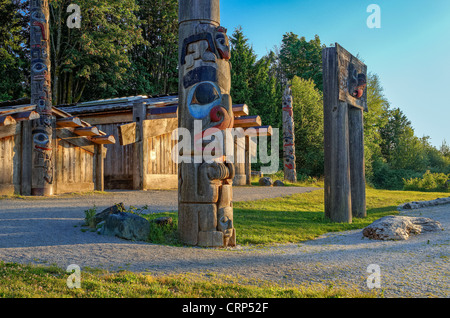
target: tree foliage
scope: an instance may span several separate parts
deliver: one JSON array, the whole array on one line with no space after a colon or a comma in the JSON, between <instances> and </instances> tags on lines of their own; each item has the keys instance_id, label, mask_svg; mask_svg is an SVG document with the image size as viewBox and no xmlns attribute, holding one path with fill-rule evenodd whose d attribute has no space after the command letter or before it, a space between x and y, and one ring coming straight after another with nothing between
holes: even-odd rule
<instances>
[{"instance_id":1,"label":"tree foliage","mask_svg":"<svg viewBox=\"0 0 450 318\"><path fill-rule=\"evenodd\" d=\"M0 100L10 100L25 97L29 88L29 79L28 81L30 63L29 60L29 49L26 47L29 40L27 29L29 19L26 13L26 9L28 5L28 1L11 0L0 0L0 93Z\"/></svg>"},{"instance_id":2,"label":"tree foliage","mask_svg":"<svg viewBox=\"0 0 450 318\"><path fill-rule=\"evenodd\" d=\"M304 175L315 176L321 176L323 173L324 158L323 139L323 99L322 92L317 89L314 82L310 79L307 80L294 76L291 83L292 94L293 98L293 112L295 124L295 134L296 164L297 172Z\"/></svg>"}]
</instances>

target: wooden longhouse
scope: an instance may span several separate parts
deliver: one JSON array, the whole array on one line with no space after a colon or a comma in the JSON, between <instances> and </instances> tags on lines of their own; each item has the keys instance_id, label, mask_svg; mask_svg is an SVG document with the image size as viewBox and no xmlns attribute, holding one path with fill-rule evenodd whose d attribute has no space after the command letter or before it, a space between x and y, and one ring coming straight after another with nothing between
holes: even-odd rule
<instances>
[{"instance_id":1,"label":"wooden longhouse","mask_svg":"<svg viewBox=\"0 0 450 318\"><path fill-rule=\"evenodd\" d=\"M93 126L77 117L53 106L52 111L56 120L53 124L54 133L52 158L53 166L53 193L58 194L72 192L83 192L104 189L103 168L104 159L106 152L104 145L116 143L114 137ZM0 103L0 195L10 195L14 194L31 195L32 175L32 121L39 118L35 105L17 105L13 102Z\"/></svg>"},{"instance_id":2,"label":"wooden longhouse","mask_svg":"<svg viewBox=\"0 0 450 318\"><path fill-rule=\"evenodd\" d=\"M104 164L104 181L105 189L131 189L138 190L161 189L175 189L178 185L177 163L173 162L171 152L176 145L176 141L172 139L172 133L178 126L177 112L178 104L178 95L153 97L141 96L95 101L71 105L60 105L58 108L79 118L109 135L114 136L118 143L106 145L107 152ZM262 126L260 116L249 116L248 106L244 105L233 105L235 120L235 127L250 128L255 128L253 135L245 138L245 142L234 147L241 147L245 156L245 163L235 164L236 174L233 185L249 185L251 174L251 156L256 156L256 148L251 137L265 134L270 136L273 129L269 126Z\"/></svg>"}]
</instances>

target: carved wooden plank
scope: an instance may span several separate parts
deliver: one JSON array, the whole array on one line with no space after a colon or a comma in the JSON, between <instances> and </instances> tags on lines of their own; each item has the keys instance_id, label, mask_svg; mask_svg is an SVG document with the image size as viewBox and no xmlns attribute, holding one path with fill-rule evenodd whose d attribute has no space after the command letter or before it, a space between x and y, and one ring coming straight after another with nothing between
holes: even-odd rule
<instances>
[{"instance_id":1,"label":"carved wooden plank","mask_svg":"<svg viewBox=\"0 0 450 318\"><path fill-rule=\"evenodd\" d=\"M68 117L66 118L60 118L56 120L56 125L59 127L70 127L74 128L83 127L83 125L80 118L78 117Z\"/></svg>"},{"instance_id":2,"label":"carved wooden plank","mask_svg":"<svg viewBox=\"0 0 450 318\"><path fill-rule=\"evenodd\" d=\"M121 125L117 127L118 131L119 140L119 144L123 146L135 143L135 142L140 141L135 137L137 137L136 132L136 124L135 122L127 124Z\"/></svg>"},{"instance_id":3,"label":"carved wooden plank","mask_svg":"<svg viewBox=\"0 0 450 318\"><path fill-rule=\"evenodd\" d=\"M244 128L249 127L254 127L261 126L262 124L262 122L260 116L256 115L258 116L246 116L238 117L234 119L234 127L240 127Z\"/></svg>"},{"instance_id":4,"label":"carved wooden plank","mask_svg":"<svg viewBox=\"0 0 450 318\"><path fill-rule=\"evenodd\" d=\"M100 136L99 128L92 126L89 127L82 127L74 129L74 133L80 136Z\"/></svg>"},{"instance_id":5,"label":"carved wooden plank","mask_svg":"<svg viewBox=\"0 0 450 318\"><path fill-rule=\"evenodd\" d=\"M90 137L89 140L94 143L99 144L115 144L116 142L115 137L112 135L107 135L103 136L98 136Z\"/></svg>"},{"instance_id":6,"label":"carved wooden plank","mask_svg":"<svg viewBox=\"0 0 450 318\"><path fill-rule=\"evenodd\" d=\"M249 109L247 105L245 104L239 104L237 105L233 105L233 112L236 118L237 117L244 116L248 116L249 114Z\"/></svg>"},{"instance_id":7,"label":"carved wooden plank","mask_svg":"<svg viewBox=\"0 0 450 318\"><path fill-rule=\"evenodd\" d=\"M270 126L265 126L251 127L246 129L245 131L245 135L250 137L265 136L272 136L273 130L271 126L269 125Z\"/></svg>"},{"instance_id":8,"label":"carved wooden plank","mask_svg":"<svg viewBox=\"0 0 450 318\"><path fill-rule=\"evenodd\" d=\"M28 112L23 112L14 114L12 115L17 122L21 121L30 120L34 120L40 118L40 114L38 112L34 111L26 111Z\"/></svg>"},{"instance_id":9,"label":"carved wooden plank","mask_svg":"<svg viewBox=\"0 0 450 318\"><path fill-rule=\"evenodd\" d=\"M0 117L0 126L4 126L11 125L16 123L16 121L12 116L8 115L6 116L4 116Z\"/></svg>"},{"instance_id":10,"label":"carved wooden plank","mask_svg":"<svg viewBox=\"0 0 450 318\"><path fill-rule=\"evenodd\" d=\"M36 109L36 105L22 105L22 106L7 108L9 109L0 110L0 116L3 116L10 115L23 112L32 111Z\"/></svg>"}]
</instances>

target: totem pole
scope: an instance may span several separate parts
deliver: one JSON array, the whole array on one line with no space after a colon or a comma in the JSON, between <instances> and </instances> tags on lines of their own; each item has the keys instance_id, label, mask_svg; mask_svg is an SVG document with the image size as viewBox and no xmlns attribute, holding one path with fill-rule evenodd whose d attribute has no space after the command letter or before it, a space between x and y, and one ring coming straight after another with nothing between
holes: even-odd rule
<instances>
[{"instance_id":1,"label":"totem pole","mask_svg":"<svg viewBox=\"0 0 450 318\"><path fill-rule=\"evenodd\" d=\"M178 169L179 177L178 195L179 232L181 240L186 244L207 247L221 247L234 246L236 242L236 233L233 225L232 182L234 175L234 165L224 160L222 156L207 161L203 159L201 151L205 146L204 141L209 135L208 128L214 128L224 136L224 130L233 127L234 119L230 94L231 83L230 68L230 49L226 29L220 25L220 0L179 0L179 105L178 110L179 128L184 128L191 132L191 145L193 150L187 161L179 163ZM201 125L201 132L197 132L194 126ZM200 144L200 155L197 151ZM185 152L179 155L187 156Z\"/></svg>"},{"instance_id":2,"label":"totem pole","mask_svg":"<svg viewBox=\"0 0 450 318\"><path fill-rule=\"evenodd\" d=\"M293 101L292 96L291 85L287 84L284 92L283 99L282 111L283 127L283 147L284 169L284 179L288 181L293 183L297 181L296 169L295 160L295 137L294 128L293 105Z\"/></svg>"},{"instance_id":3,"label":"totem pole","mask_svg":"<svg viewBox=\"0 0 450 318\"><path fill-rule=\"evenodd\" d=\"M341 222L352 223L352 217L366 217L364 146L364 136L363 113L368 111L366 86L367 66L336 43L334 47L323 48L323 80L324 110L324 159L325 217L335 222Z\"/></svg>"},{"instance_id":4,"label":"totem pole","mask_svg":"<svg viewBox=\"0 0 450 318\"><path fill-rule=\"evenodd\" d=\"M38 196L53 195L53 189L52 137L53 133L52 99L51 94L50 59L50 48L49 13L48 0L30 0L30 35L31 57L31 103L36 106L36 110L41 117L32 123L33 152L32 153L32 179L31 194Z\"/></svg>"}]
</instances>

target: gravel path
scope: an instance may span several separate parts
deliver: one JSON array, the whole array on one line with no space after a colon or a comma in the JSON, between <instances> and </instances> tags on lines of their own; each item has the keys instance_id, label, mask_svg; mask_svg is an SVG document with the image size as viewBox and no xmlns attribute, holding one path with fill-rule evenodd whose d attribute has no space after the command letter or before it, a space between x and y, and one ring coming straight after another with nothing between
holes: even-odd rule
<instances>
[{"instance_id":1,"label":"gravel path","mask_svg":"<svg viewBox=\"0 0 450 318\"><path fill-rule=\"evenodd\" d=\"M139 272L150 272L156 274L191 272L196 273L214 272L222 274L234 274L249 278L268 280L284 283L299 283L318 282L355 285L366 291L367 267L371 264L378 264L381 270L381 287L386 297L450 297L449 235L450 219L450 204L415 210L403 215L429 217L442 223L444 231L424 234L413 237L406 241L373 241L363 237L360 230L328 234L311 241L298 244L286 244L265 248L243 247L227 250L202 249L198 248L161 246L138 242L131 242L112 237L101 236L92 232L81 232L80 227L84 217L83 211L95 205L101 209L119 202L135 206L149 205L151 211L176 211L176 191L160 191L138 192L121 191L105 195L83 196L71 196L48 199L16 199L0 200L0 260L7 262L56 264L64 268L71 264L77 264L81 267L98 267L111 270L124 269ZM235 187L234 201L251 200L279 196L314 190L314 188L287 187L283 188Z\"/></svg>"}]
</instances>

